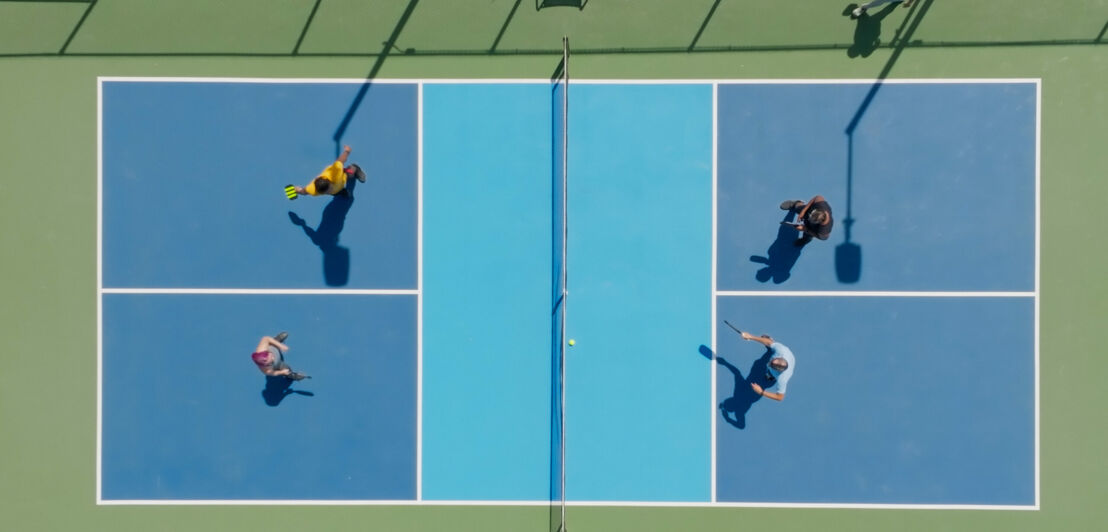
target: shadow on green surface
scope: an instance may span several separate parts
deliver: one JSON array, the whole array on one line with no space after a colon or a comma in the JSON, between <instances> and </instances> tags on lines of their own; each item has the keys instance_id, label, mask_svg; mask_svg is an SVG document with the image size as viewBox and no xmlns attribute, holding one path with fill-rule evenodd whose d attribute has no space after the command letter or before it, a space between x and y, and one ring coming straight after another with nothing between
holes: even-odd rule
<instances>
[{"instance_id":1,"label":"shadow on green surface","mask_svg":"<svg viewBox=\"0 0 1108 532\"><path fill-rule=\"evenodd\" d=\"M64 44L59 51L59 55L64 55L66 52L69 46L78 33L80 29L85 22L95 6L98 0L91 0L79 20L70 33Z\"/></svg>"},{"instance_id":2,"label":"shadow on green surface","mask_svg":"<svg viewBox=\"0 0 1108 532\"><path fill-rule=\"evenodd\" d=\"M299 50L306 36L317 13L322 0L315 0L314 5L306 21L291 55L299 55Z\"/></svg>"},{"instance_id":3,"label":"shadow on green surface","mask_svg":"<svg viewBox=\"0 0 1108 532\"><path fill-rule=\"evenodd\" d=\"M588 2L588 0L536 0L536 10L552 7L575 7L582 11Z\"/></svg>"},{"instance_id":4,"label":"shadow on green surface","mask_svg":"<svg viewBox=\"0 0 1108 532\"><path fill-rule=\"evenodd\" d=\"M696 50L696 46L716 11L721 1L722 0L715 0L712 6L709 10L695 36L689 46L687 51L691 52Z\"/></svg>"},{"instance_id":5,"label":"shadow on green surface","mask_svg":"<svg viewBox=\"0 0 1108 532\"><path fill-rule=\"evenodd\" d=\"M865 13L857 18L853 39L853 44L847 49L847 55L852 58L860 56L869 57L880 45L881 22L886 17L899 5L891 2L883 9L873 14ZM847 10L854 9L848 5ZM843 13L848 14L849 10Z\"/></svg>"},{"instance_id":6,"label":"shadow on green surface","mask_svg":"<svg viewBox=\"0 0 1108 532\"><path fill-rule=\"evenodd\" d=\"M503 24L492 45L489 50L490 55L495 52L506 31L515 15L522 0L516 0L513 6Z\"/></svg>"},{"instance_id":7,"label":"shadow on green surface","mask_svg":"<svg viewBox=\"0 0 1108 532\"><path fill-rule=\"evenodd\" d=\"M302 47L309 32L327 24L316 20L323 0L314 0L310 11L299 29L291 49L275 50L269 52L228 50L211 52L157 52L96 50L74 51L70 47L97 6L98 0L0 0L0 3L88 4L56 52L6 52L0 48L0 58L62 56L77 57L371 57L378 59L370 73L375 75L384 59L396 53L408 56L477 56L552 55L560 53L555 39L539 34L524 40L524 47L503 48L504 37L518 15L521 0L512 3L495 35L490 35L491 45L460 46L447 48L410 43L405 48L398 45L400 31L407 23L417 2L410 2L394 27L392 34L378 51L324 52L305 52ZM701 39L711 26L723 0L715 0L706 9L703 19L695 33L678 42L661 45L617 46L582 46L579 39L575 54L649 54L794 51L845 50L849 53L866 57L878 49L915 48L934 48L1097 45L1104 44L1108 23L1103 26L1094 38L1050 38L1043 36L1021 39L941 40L910 40L902 35L904 27L913 19L913 12L907 15L891 39L886 42L876 38L880 33L880 19L888 14L889 9L860 18L851 41L786 44L725 44L701 45ZM552 7L576 7L584 16L587 0L536 0L536 11ZM452 26L431 33L457 32L459 28ZM467 34L480 41L481 33L471 32ZM914 12L921 2L917 1L909 8ZM1045 31L1036 26L1027 31ZM658 33L673 36L673 31ZM458 21L452 19L450 24L457 25ZM749 37L736 32L739 38ZM552 10L555 15L564 11Z\"/></svg>"}]
</instances>

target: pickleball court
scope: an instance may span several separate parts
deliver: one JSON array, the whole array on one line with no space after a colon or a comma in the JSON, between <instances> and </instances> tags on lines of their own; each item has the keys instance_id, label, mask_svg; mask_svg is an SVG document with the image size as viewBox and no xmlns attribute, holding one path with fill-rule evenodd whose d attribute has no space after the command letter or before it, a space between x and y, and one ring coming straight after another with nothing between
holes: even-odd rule
<instances>
[{"instance_id":1,"label":"pickleball court","mask_svg":"<svg viewBox=\"0 0 1108 532\"><path fill-rule=\"evenodd\" d=\"M1038 507L1038 84L1037 80L810 81L574 81L569 87L564 325L575 346L565 348L565 381L558 381L551 345L551 285L559 264L560 89L547 80L331 80L102 78L100 85L100 330L99 503L549 504L562 498L558 416L565 416L565 496L569 504L1022 508ZM746 382L763 349L723 326L723 319L787 343L798 359L785 402L749 399ZM284 198L283 185L304 183L332 161L344 143L369 179L352 187L352 198ZM837 224L829 240L794 248L778 203L817 195L828 198ZM247 357L260 336L289 330L289 363L314 377L273 391Z\"/></svg>"}]
</instances>

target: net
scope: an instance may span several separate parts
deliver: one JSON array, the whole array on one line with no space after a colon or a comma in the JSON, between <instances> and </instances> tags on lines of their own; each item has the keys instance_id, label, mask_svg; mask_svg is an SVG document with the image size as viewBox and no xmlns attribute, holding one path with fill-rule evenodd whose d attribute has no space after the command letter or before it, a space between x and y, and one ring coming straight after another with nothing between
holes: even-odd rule
<instances>
[{"instance_id":1,"label":"net","mask_svg":"<svg viewBox=\"0 0 1108 532\"><path fill-rule=\"evenodd\" d=\"M552 355L552 391L551 494L552 510L551 529L566 531L565 464L565 359L566 337L565 330L567 283L567 259L568 221L567 201L568 193L568 127L569 51L568 38L564 36L562 59L552 78L551 100L552 116L552 173L551 177L552 225L552 331L551 339ZM557 517L553 515L555 500L559 502Z\"/></svg>"}]
</instances>

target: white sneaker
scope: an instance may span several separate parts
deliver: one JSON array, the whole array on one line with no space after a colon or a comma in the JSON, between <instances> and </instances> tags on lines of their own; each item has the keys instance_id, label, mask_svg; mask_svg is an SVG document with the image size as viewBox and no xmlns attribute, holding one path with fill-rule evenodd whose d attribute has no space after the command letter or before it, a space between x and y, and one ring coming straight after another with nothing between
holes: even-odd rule
<instances>
[{"instance_id":1,"label":"white sneaker","mask_svg":"<svg viewBox=\"0 0 1108 532\"><path fill-rule=\"evenodd\" d=\"M863 7L857 7L852 11L852 15L856 18L861 16L866 13L866 9Z\"/></svg>"}]
</instances>

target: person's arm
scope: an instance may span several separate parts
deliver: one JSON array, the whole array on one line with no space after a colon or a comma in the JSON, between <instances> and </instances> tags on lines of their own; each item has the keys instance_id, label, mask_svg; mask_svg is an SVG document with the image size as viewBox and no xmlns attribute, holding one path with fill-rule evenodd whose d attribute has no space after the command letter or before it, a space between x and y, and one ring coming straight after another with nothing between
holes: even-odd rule
<instances>
[{"instance_id":1,"label":"person's arm","mask_svg":"<svg viewBox=\"0 0 1108 532\"><path fill-rule=\"evenodd\" d=\"M742 332L742 339L754 341L762 344L767 347L770 347L774 341L771 337L754 336L746 332Z\"/></svg>"},{"instance_id":2,"label":"person's arm","mask_svg":"<svg viewBox=\"0 0 1108 532\"><path fill-rule=\"evenodd\" d=\"M756 383L751 383L752 390L759 395L763 397L767 397L774 400L779 401L783 401L785 394L781 393L771 392L765 391L761 386Z\"/></svg>"},{"instance_id":3,"label":"person's arm","mask_svg":"<svg viewBox=\"0 0 1108 532\"><path fill-rule=\"evenodd\" d=\"M345 145L341 154L338 158L338 162L345 164L348 158L348 157L352 150L349 145Z\"/></svg>"},{"instance_id":4,"label":"person's arm","mask_svg":"<svg viewBox=\"0 0 1108 532\"><path fill-rule=\"evenodd\" d=\"M263 336L259 342L255 352L261 352L267 350L269 346L275 346L283 352L289 350L288 346L278 341L274 338L269 336Z\"/></svg>"},{"instance_id":5,"label":"person's arm","mask_svg":"<svg viewBox=\"0 0 1108 532\"><path fill-rule=\"evenodd\" d=\"M802 209L797 215L797 219L803 222L805 216L809 209L817 202L822 202L827 200L821 195L817 195L808 202L805 205Z\"/></svg>"}]
</instances>

